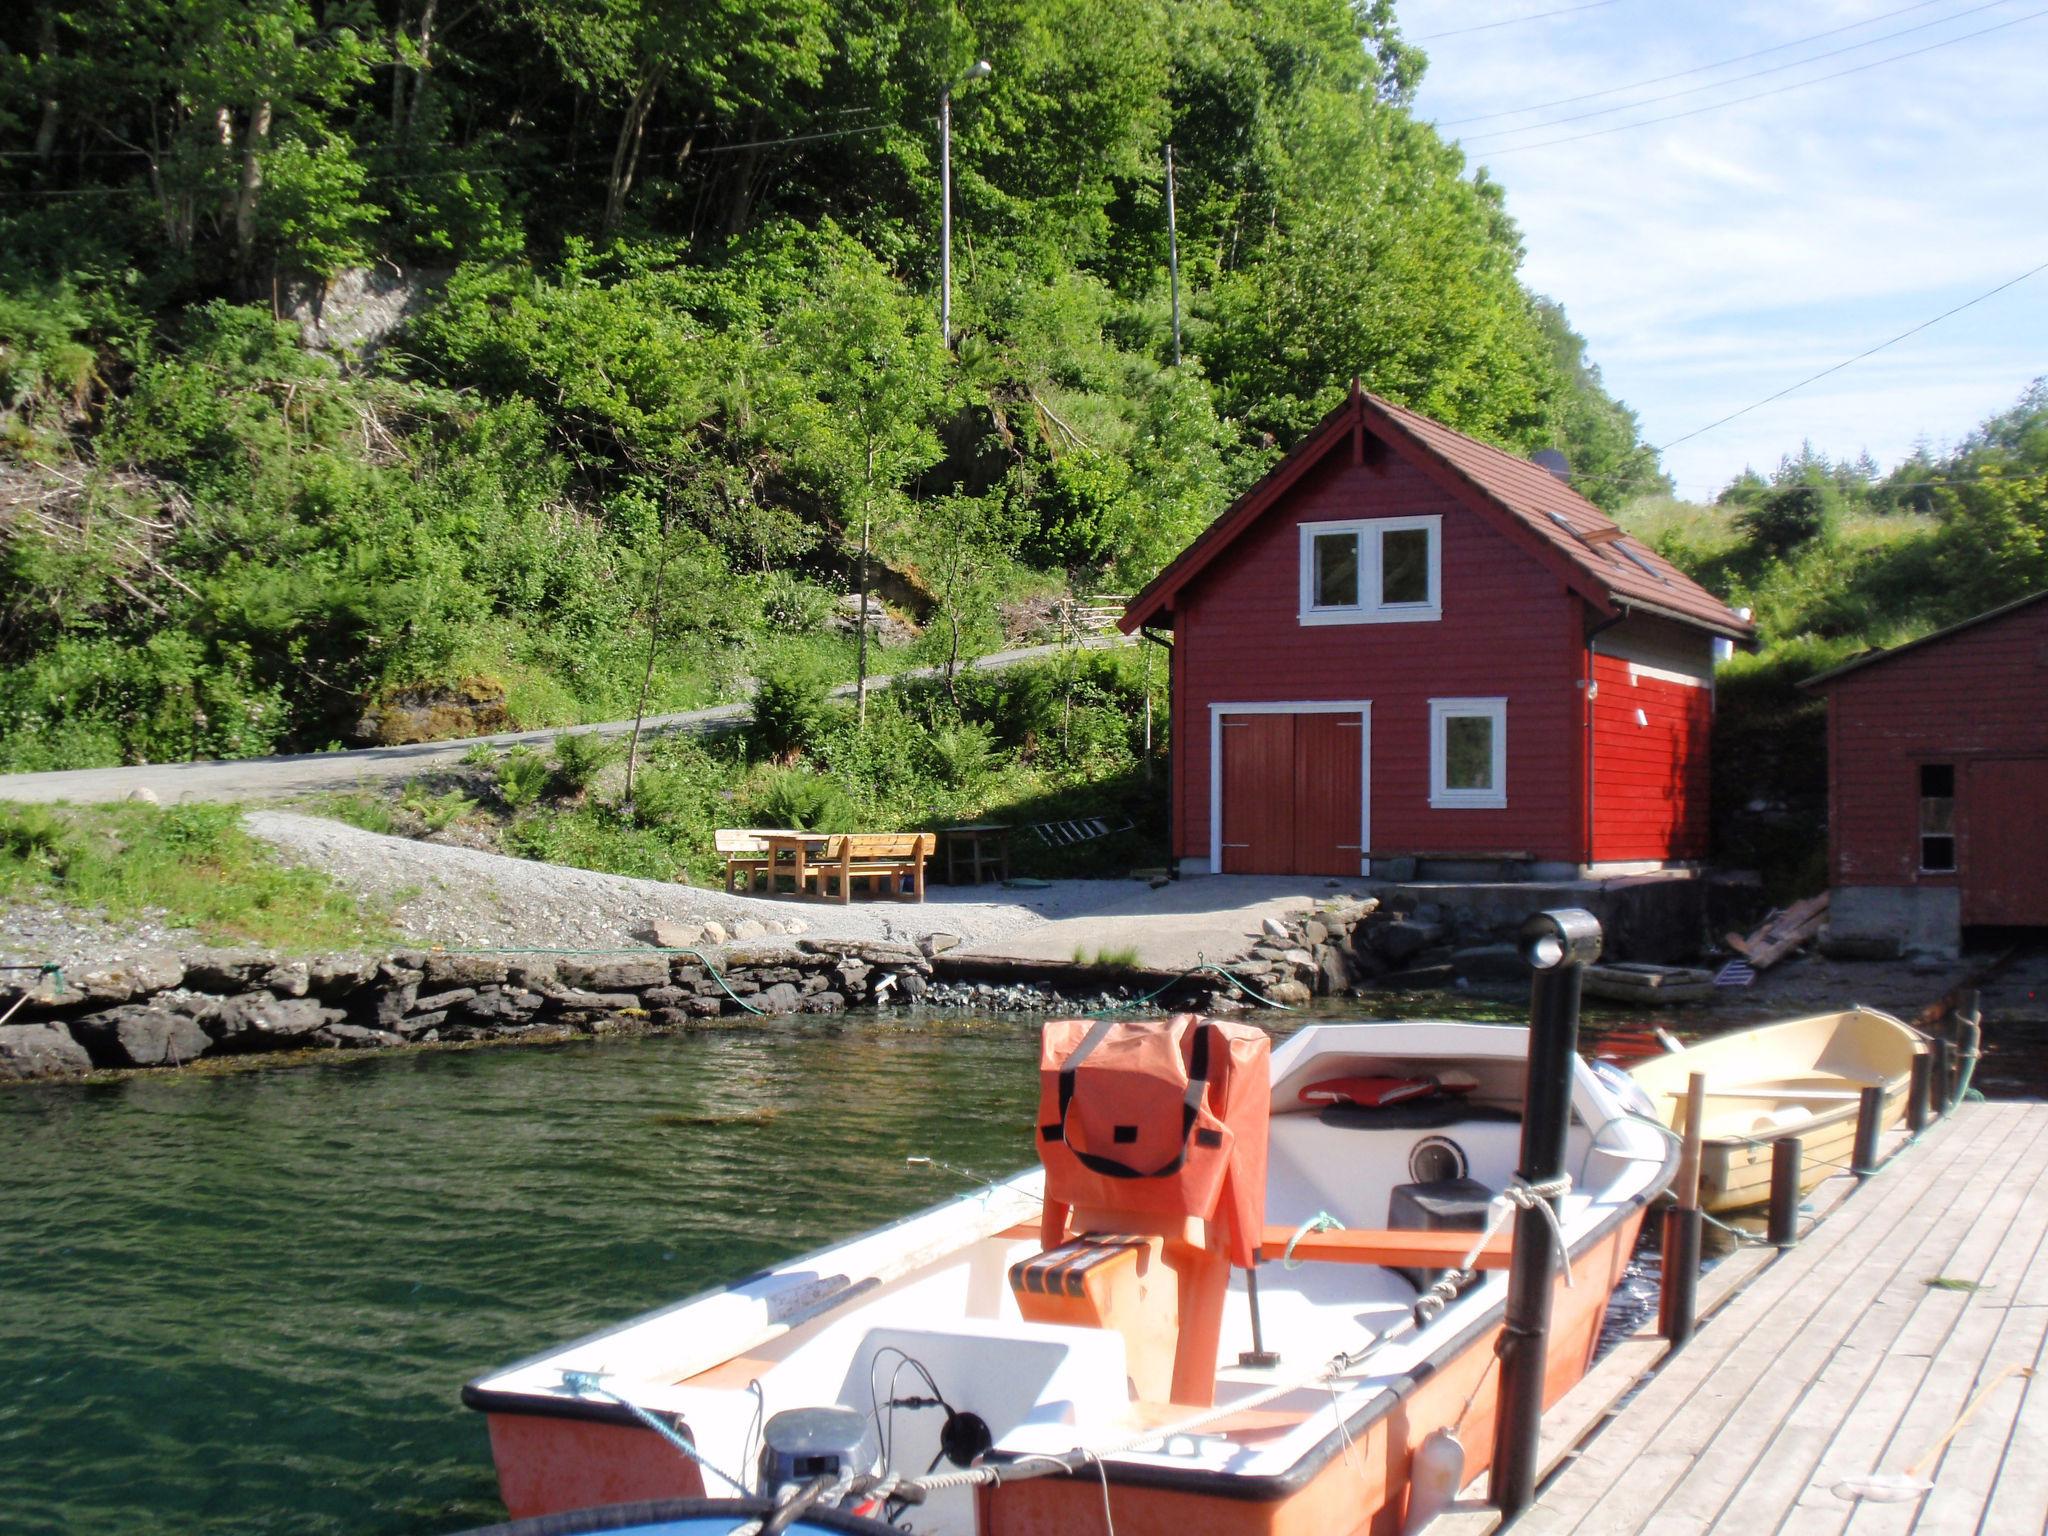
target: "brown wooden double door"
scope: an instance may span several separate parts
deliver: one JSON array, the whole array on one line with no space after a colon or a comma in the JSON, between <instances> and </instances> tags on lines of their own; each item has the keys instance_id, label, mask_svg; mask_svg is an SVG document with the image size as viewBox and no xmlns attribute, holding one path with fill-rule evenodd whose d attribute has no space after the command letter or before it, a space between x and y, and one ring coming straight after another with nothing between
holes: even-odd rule
<instances>
[{"instance_id":1,"label":"brown wooden double door","mask_svg":"<svg viewBox=\"0 0 2048 1536\"><path fill-rule=\"evenodd\" d=\"M1221 718L1221 871L1228 873L1356 876L1361 872L1364 781L1363 713L1224 713Z\"/></svg>"}]
</instances>

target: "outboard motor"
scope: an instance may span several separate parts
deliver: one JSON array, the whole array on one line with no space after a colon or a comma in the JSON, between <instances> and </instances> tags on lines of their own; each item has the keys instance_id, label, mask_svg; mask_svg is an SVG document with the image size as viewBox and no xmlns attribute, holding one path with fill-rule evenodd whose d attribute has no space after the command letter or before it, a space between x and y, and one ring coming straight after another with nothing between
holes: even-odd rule
<instances>
[{"instance_id":1,"label":"outboard motor","mask_svg":"<svg viewBox=\"0 0 2048 1536\"><path fill-rule=\"evenodd\" d=\"M880 1443L871 1417L851 1408L834 1405L784 1410L766 1420L758 1466L759 1492L773 1499L785 1486L806 1486L822 1476L851 1483L856 1477L881 1473Z\"/></svg>"},{"instance_id":2,"label":"outboard motor","mask_svg":"<svg viewBox=\"0 0 2048 1536\"><path fill-rule=\"evenodd\" d=\"M1038 1144L1046 1174L1041 1253L1012 1267L1009 1279L1022 1315L1029 1320L1116 1329L1124 1335L1131 1385L1142 1400L1210 1405L1230 1267L1256 1264L1263 1233L1270 1085L1270 1039L1262 1029L1183 1014L1166 1020L1054 1021L1044 1026Z\"/></svg>"}]
</instances>

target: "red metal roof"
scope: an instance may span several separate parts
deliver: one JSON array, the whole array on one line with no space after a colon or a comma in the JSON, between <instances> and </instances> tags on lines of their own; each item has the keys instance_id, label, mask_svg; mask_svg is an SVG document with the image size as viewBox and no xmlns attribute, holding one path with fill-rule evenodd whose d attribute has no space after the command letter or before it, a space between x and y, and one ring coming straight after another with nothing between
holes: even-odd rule
<instances>
[{"instance_id":1,"label":"red metal roof","mask_svg":"<svg viewBox=\"0 0 2048 1536\"><path fill-rule=\"evenodd\" d=\"M1349 428L1359 425L1429 470L1471 506L1492 514L1537 555L1560 567L1570 585L1599 607L1649 612L1735 639L1752 639L1755 627L1540 466L1493 447L1359 389L1296 445L1275 469L1243 495L1131 600L1119 625L1130 633L1173 604L1173 597L1323 455L1349 440Z\"/></svg>"}]
</instances>

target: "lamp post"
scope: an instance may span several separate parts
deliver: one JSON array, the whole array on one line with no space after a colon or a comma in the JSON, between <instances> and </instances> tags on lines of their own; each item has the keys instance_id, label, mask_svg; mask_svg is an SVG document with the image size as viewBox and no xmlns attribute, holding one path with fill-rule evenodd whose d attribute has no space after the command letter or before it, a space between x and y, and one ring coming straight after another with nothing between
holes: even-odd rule
<instances>
[{"instance_id":1,"label":"lamp post","mask_svg":"<svg viewBox=\"0 0 2048 1536\"><path fill-rule=\"evenodd\" d=\"M992 74L992 65L984 59L978 61L947 85L942 95L940 117L942 204L941 251L942 279L941 315L942 335L948 348L954 343L950 319L951 303L951 246L952 224L950 160L951 106L953 88L962 83L986 79Z\"/></svg>"}]
</instances>

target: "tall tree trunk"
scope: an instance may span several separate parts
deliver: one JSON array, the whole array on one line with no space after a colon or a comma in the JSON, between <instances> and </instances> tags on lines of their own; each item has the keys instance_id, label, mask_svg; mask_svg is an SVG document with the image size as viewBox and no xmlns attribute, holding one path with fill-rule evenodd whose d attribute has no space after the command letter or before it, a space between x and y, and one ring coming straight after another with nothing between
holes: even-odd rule
<instances>
[{"instance_id":1,"label":"tall tree trunk","mask_svg":"<svg viewBox=\"0 0 2048 1536\"><path fill-rule=\"evenodd\" d=\"M754 180L763 152L759 146L741 151L737 156L732 173L731 193L727 206L723 232L727 239L735 238L745 232L750 217L754 193ZM747 131L752 135L758 131L751 124Z\"/></svg>"},{"instance_id":2,"label":"tall tree trunk","mask_svg":"<svg viewBox=\"0 0 2048 1536\"><path fill-rule=\"evenodd\" d=\"M40 101L41 112L34 144L34 154L39 167L46 168L54 150L61 113L59 101L54 94L44 94ZM46 68L52 62L56 49L55 15L46 5L42 10L38 47L38 63Z\"/></svg>"},{"instance_id":3,"label":"tall tree trunk","mask_svg":"<svg viewBox=\"0 0 2048 1536\"><path fill-rule=\"evenodd\" d=\"M857 724L864 727L867 707L867 663L869 612L869 559L872 519L870 502L864 498L863 507L862 532L858 572L859 596L857 644Z\"/></svg>"},{"instance_id":4,"label":"tall tree trunk","mask_svg":"<svg viewBox=\"0 0 2048 1536\"><path fill-rule=\"evenodd\" d=\"M666 567L669 556L669 539L664 522L661 553L657 566L649 631L646 661L637 701L632 731L630 735L624 794L624 808L628 815L635 815L634 788L637 766L637 750L659 644Z\"/></svg>"},{"instance_id":5,"label":"tall tree trunk","mask_svg":"<svg viewBox=\"0 0 2048 1536\"><path fill-rule=\"evenodd\" d=\"M603 231L608 234L614 231L623 215L624 206L636 173L646 124L666 74L666 66L656 66L635 92L622 122L615 148L607 189L607 200L602 223Z\"/></svg>"},{"instance_id":6,"label":"tall tree trunk","mask_svg":"<svg viewBox=\"0 0 2048 1536\"><path fill-rule=\"evenodd\" d=\"M256 233L256 210L262 184L262 159L268 148L272 119L272 103L261 99L252 109L243 144L242 163L234 220L238 268L245 277L252 262Z\"/></svg>"},{"instance_id":7,"label":"tall tree trunk","mask_svg":"<svg viewBox=\"0 0 2048 1536\"><path fill-rule=\"evenodd\" d=\"M405 107L401 137L410 140L420 105L428 84L435 17L438 0L425 0L415 38L419 63L408 71L411 77L411 87Z\"/></svg>"}]
</instances>

